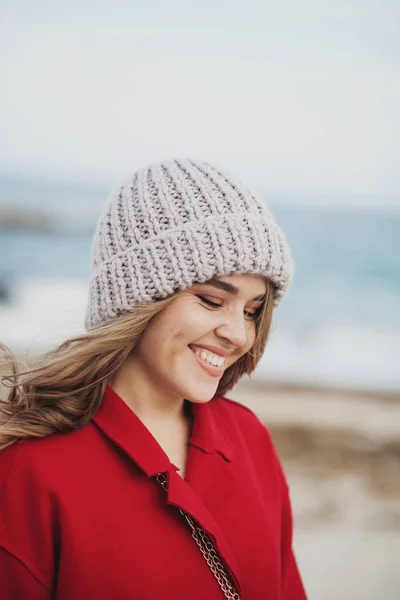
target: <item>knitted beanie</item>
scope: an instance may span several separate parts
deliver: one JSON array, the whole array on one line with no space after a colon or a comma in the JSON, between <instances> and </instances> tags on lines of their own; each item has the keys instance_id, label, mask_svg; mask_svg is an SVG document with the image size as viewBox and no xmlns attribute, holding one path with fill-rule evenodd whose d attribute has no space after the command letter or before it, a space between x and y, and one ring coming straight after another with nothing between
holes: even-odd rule
<instances>
[{"instance_id":1,"label":"knitted beanie","mask_svg":"<svg viewBox=\"0 0 400 600\"><path fill-rule=\"evenodd\" d=\"M274 306L278 305L289 286L293 271L293 263L285 237L271 214L255 196L230 174L214 165L198 160L171 159L140 170L124 182L109 198L97 225L92 247L92 270L85 326L90 329L131 310L137 303L164 298L176 291L218 276L247 273L264 275L274 283Z\"/></svg>"}]
</instances>

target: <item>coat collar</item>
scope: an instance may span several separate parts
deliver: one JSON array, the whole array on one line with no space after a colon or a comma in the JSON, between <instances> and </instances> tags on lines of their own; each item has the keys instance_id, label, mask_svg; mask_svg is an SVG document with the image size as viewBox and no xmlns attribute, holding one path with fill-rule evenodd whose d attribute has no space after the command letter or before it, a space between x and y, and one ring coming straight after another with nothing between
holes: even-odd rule
<instances>
[{"instance_id":1,"label":"coat collar","mask_svg":"<svg viewBox=\"0 0 400 600\"><path fill-rule=\"evenodd\" d=\"M150 477L162 472L169 471L175 468L164 451L144 424L117 393L108 384L100 407L94 416L93 420L103 433L130 456L139 467ZM226 424L214 408L214 399L206 403L191 403L193 419L192 435L188 443L206 454L220 454L224 460L229 462L232 458L232 446Z\"/></svg>"},{"instance_id":2,"label":"coat collar","mask_svg":"<svg viewBox=\"0 0 400 600\"><path fill-rule=\"evenodd\" d=\"M177 470L152 434L118 394L111 387L107 386L101 405L93 419L98 428L130 457L148 477L153 477L157 474L163 472L168 474L168 493L165 501L180 508L192 516L214 539L217 547L229 568L240 592L241 586L236 560L224 535L221 531L213 515L217 506L235 490L235 479L230 463L233 457L233 448L227 422L219 412L217 398L205 403L192 403L193 423L185 480L178 475Z\"/></svg>"}]
</instances>

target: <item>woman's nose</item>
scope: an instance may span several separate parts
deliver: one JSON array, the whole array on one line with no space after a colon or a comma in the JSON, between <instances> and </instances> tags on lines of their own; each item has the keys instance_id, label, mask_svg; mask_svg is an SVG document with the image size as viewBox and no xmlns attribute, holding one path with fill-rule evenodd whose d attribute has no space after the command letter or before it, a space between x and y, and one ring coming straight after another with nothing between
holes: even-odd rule
<instances>
[{"instance_id":1,"label":"woman's nose","mask_svg":"<svg viewBox=\"0 0 400 600\"><path fill-rule=\"evenodd\" d=\"M217 328L216 333L220 336L225 338L229 340L231 344L238 347L243 346L246 342L247 338L246 325L246 321L244 316L233 315L230 317L228 316L223 324L222 324Z\"/></svg>"}]
</instances>

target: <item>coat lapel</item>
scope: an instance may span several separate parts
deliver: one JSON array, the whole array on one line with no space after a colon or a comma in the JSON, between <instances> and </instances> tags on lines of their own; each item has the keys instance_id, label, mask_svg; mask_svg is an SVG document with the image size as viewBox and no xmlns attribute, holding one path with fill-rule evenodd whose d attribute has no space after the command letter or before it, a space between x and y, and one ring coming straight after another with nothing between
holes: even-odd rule
<instances>
[{"instance_id":1,"label":"coat lapel","mask_svg":"<svg viewBox=\"0 0 400 600\"><path fill-rule=\"evenodd\" d=\"M190 449L187 466L186 479L191 488L201 497L209 510L213 509L234 491L235 479L231 467L231 462L233 450L226 425L219 417L214 408L213 400L204 404L192 404L193 420L193 428L190 440Z\"/></svg>"},{"instance_id":2,"label":"coat lapel","mask_svg":"<svg viewBox=\"0 0 400 600\"><path fill-rule=\"evenodd\" d=\"M153 476L160 472L165 472L172 468L171 462L161 447L150 432L138 417L110 386L107 386L101 405L93 418L94 422L102 432L126 453L142 470L149 477Z\"/></svg>"},{"instance_id":3,"label":"coat lapel","mask_svg":"<svg viewBox=\"0 0 400 600\"><path fill-rule=\"evenodd\" d=\"M228 568L237 589L241 594L242 590L242 585L240 579L238 566L234 555L224 535L213 516L193 489L179 475L175 470L168 473L168 504L173 505L180 508L194 518L198 525L208 533L213 541L219 554Z\"/></svg>"}]
</instances>

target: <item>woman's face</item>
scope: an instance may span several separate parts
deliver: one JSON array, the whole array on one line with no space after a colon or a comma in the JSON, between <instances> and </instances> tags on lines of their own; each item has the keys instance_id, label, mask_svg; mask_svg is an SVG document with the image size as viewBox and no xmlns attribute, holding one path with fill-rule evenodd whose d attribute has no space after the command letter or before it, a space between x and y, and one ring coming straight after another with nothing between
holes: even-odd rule
<instances>
[{"instance_id":1,"label":"woman's face","mask_svg":"<svg viewBox=\"0 0 400 600\"><path fill-rule=\"evenodd\" d=\"M195 284L178 296L150 322L134 350L131 358L136 374L144 375L147 380L146 388L168 399L174 400L185 399L195 402L206 402L214 396L220 379L225 370L251 349L256 335L255 316L262 306L267 287L265 278L261 275L241 274L214 278L205 284Z\"/></svg>"}]
</instances>

